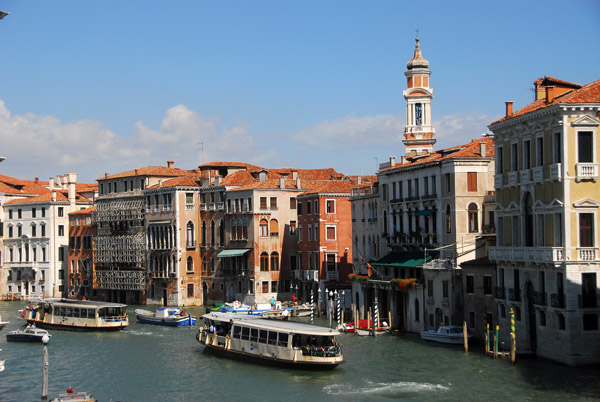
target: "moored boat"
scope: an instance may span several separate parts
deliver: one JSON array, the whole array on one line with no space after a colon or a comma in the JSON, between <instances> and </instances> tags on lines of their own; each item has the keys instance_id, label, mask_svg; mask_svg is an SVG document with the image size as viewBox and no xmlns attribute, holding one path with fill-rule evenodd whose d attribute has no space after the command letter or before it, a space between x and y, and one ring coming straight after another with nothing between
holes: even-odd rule
<instances>
[{"instance_id":1,"label":"moored boat","mask_svg":"<svg viewBox=\"0 0 600 402\"><path fill-rule=\"evenodd\" d=\"M14 330L9 332L6 336L7 341L37 342L43 342L44 336L47 336L48 342L51 336L46 330L40 328L36 328L35 326L25 328L24 330Z\"/></svg>"},{"instance_id":2,"label":"moored boat","mask_svg":"<svg viewBox=\"0 0 600 402\"><path fill-rule=\"evenodd\" d=\"M0 330L6 326L8 324L10 323L8 322L2 321L1 315L0 317Z\"/></svg>"},{"instance_id":3,"label":"moored boat","mask_svg":"<svg viewBox=\"0 0 600 402\"><path fill-rule=\"evenodd\" d=\"M150 324L170 326L189 326L194 325L197 318L186 313L180 307L157 307L154 313L150 311L142 309L136 309L134 312L139 322Z\"/></svg>"},{"instance_id":4,"label":"moored boat","mask_svg":"<svg viewBox=\"0 0 600 402\"><path fill-rule=\"evenodd\" d=\"M464 340L463 327L459 326L441 326L436 330L420 331L421 338L425 340L448 344L463 344ZM467 334L467 339L471 338L472 334Z\"/></svg>"},{"instance_id":5,"label":"moored boat","mask_svg":"<svg viewBox=\"0 0 600 402\"><path fill-rule=\"evenodd\" d=\"M33 302L23 309L20 317L24 319L28 322L42 328L48 328L70 330L95 331L100 331L121 330L130 325L126 311L127 306L123 304L82 300L60 299L41 299Z\"/></svg>"},{"instance_id":6,"label":"moored boat","mask_svg":"<svg viewBox=\"0 0 600 402\"><path fill-rule=\"evenodd\" d=\"M93 397L93 395L87 392L76 392L72 390L74 389L69 388L66 393L60 393L57 397L52 399L50 402L97 402L97 399Z\"/></svg>"},{"instance_id":7,"label":"moored boat","mask_svg":"<svg viewBox=\"0 0 600 402\"><path fill-rule=\"evenodd\" d=\"M271 320L248 314L224 313L215 312L203 315L204 325L197 334L197 339L208 349L227 357L247 360L255 362L299 368L308 368L331 369L343 362L342 347L336 342L335 337L340 334L337 330L298 322L282 320Z\"/></svg>"}]
</instances>

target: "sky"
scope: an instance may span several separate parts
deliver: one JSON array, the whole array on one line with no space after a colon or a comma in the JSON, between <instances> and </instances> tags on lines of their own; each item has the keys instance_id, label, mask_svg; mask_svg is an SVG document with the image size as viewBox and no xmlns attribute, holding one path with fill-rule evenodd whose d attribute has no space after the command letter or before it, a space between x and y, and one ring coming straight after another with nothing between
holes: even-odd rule
<instances>
[{"instance_id":1,"label":"sky","mask_svg":"<svg viewBox=\"0 0 600 402\"><path fill-rule=\"evenodd\" d=\"M406 153L402 143L405 115L406 62L412 58L418 29L423 57L429 61L433 91L432 117L436 130L436 149L467 143L489 131L486 126L503 115L506 101L514 101L516 110L533 101L533 81L546 75L583 85L599 79L600 2L595 0L533 1L305 1L157 1L153 0L103 1L0 0L0 10L11 13L0 21L0 156L7 158L0 165L0 173L23 179L46 179L70 172L78 172L78 182L93 183L97 178L145 166L164 166L171 159L178 168L189 169L214 161L239 161L267 168L331 168L348 175L375 174L378 164Z\"/></svg>"}]
</instances>

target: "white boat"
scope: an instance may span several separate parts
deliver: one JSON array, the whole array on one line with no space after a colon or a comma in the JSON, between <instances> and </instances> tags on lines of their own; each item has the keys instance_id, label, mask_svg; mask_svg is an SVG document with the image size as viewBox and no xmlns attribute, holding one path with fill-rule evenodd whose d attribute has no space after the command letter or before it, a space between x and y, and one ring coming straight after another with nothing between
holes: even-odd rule
<instances>
[{"instance_id":1,"label":"white boat","mask_svg":"<svg viewBox=\"0 0 600 402\"><path fill-rule=\"evenodd\" d=\"M178 307L157 307L154 313L150 311L142 309L136 309L134 312L139 322L158 325L173 326L189 326L194 325L196 321L196 317L187 314Z\"/></svg>"},{"instance_id":2,"label":"white boat","mask_svg":"<svg viewBox=\"0 0 600 402\"><path fill-rule=\"evenodd\" d=\"M69 330L92 331L99 331L120 330L126 328L129 324L128 317L126 311L127 306L123 304L82 300L62 299L42 299L32 302L22 310L20 317L30 323L42 328L49 328Z\"/></svg>"},{"instance_id":3,"label":"white boat","mask_svg":"<svg viewBox=\"0 0 600 402\"><path fill-rule=\"evenodd\" d=\"M463 327L459 326L441 326L436 330L421 331L420 335L422 339L441 343L452 344L463 344L464 342ZM467 334L468 339L473 335Z\"/></svg>"},{"instance_id":4,"label":"white boat","mask_svg":"<svg viewBox=\"0 0 600 402\"><path fill-rule=\"evenodd\" d=\"M57 398L52 398L50 402L97 402L97 399L93 397L93 395L87 392L76 392L69 388L66 393L60 393Z\"/></svg>"},{"instance_id":5,"label":"white boat","mask_svg":"<svg viewBox=\"0 0 600 402\"><path fill-rule=\"evenodd\" d=\"M45 335L49 340L51 336L46 330L40 328L36 328L35 326L25 328L24 330L14 330L9 332L6 336L7 341L37 342L42 342Z\"/></svg>"},{"instance_id":6,"label":"white boat","mask_svg":"<svg viewBox=\"0 0 600 402\"><path fill-rule=\"evenodd\" d=\"M1 315L0 317L0 330L4 328L8 323L9 325L9 322L6 322L2 321Z\"/></svg>"},{"instance_id":7,"label":"white boat","mask_svg":"<svg viewBox=\"0 0 600 402\"><path fill-rule=\"evenodd\" d=\"M308 368L331 369L343 362L342 346L336 342L335 337L340 334L337 330L304 323L282 320L272 320L249 314L223 313L214 312L203 315L204 327L200 329L196 339L208 349L227 357L262 363L298 368Z\"/></svg>"}]
</instances>

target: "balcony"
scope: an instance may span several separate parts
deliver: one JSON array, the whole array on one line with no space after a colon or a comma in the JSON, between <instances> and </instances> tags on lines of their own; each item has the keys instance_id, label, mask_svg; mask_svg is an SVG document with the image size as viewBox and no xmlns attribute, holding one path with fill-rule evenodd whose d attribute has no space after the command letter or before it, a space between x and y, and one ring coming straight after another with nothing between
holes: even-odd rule
<instances>
[{"instance_id":1,"label":"balcony","mask_svg":"<svg viewBox=\"0 0 600 402\"><path fill-rule=\"evenodd\" d=\"M508 186L516 186L520 183L518 182L519 176L519 172L517 171L512 171L508 173Z\"/></svg>"},{"instance_id":2,"label":"balcony","mask_svg":"<svg viewBox=\"0 0 600 402\"><path fill-rule=\"evenodd\" d=\"M218 202L216 205L217 210L222 211L224 210L225 206L224 202Z\"/></svg>"},{"instance_id":3,"label":"balcony","mask_svg":"<svg viewBox=\"0 0 600 402\"><path fill-rule=\"evenodd\" d=\"M581 261L590 261L590 262L599 260L598 259L598 248L577 248L577 252L578 260Z\"/></svg>"},{"instance_id":4,"label":"balcony","mask_svg":"<svg viewBox=\"0 0 600 402\"><path fill-rule=\"evenodd\" d=\"M503 187L503 175L499 173L496 173L494 177L494 184L495 188L499 188Z\"/></svg>"},{"instance_id":5,"label":"balcony","mask_svg":"<svg viewBox=\"0 0 600 402\"><path fill-rule=\"evenodd\" d=\"M489 254L490 260L497 261L522 262L537 262L548 263L561 262L565 260L564 249L559 247L490 247Z\"/></svg>"},{"instance_id":6,"label":"balcony","mask_svg":"<svg viewBox=\"0 0 600 402\"><path fill-rule=\"evenodd\" d=\"M432 296L428 296L426 300L427 303L430 304L434 304L434 297Z\"/></svg>"},{"instance_id":7,"label":"balcony","mask_svg":"<svg viewBox=\"0 0 600 402\"><path fill-rule=\"evenodd\" d=\"M523 170L519 171L519 176L521 185L522 184L528 184L531 180L531 170L527 169L528 170Z\"/></svg>"},{"instance_id":8,"label":"balcony","mask_svg":"<svg viewBox=\"0 0 600 402\"><path fill-rule=\"evenodd\" d=\"M441 300L441 304L446 306L449 305L449 301L448 297L442 297Z\"/></svg>"},{"instance_id":9,"label":"balcony","mask_svg":"<svg viewBox=\"0 0 600 402\"><path fill-rule=\"evenodd\" d=\"M544 179L544 173L543 166L541 166L533 168L532 173L533 171L533 179L534 183L542 183Z\"/></svg>"},{"instance_id":10,"label":"balcony","mask_svg":"<svg viewBox=\"0 0 600 402\"><path fill-rule=\"evenodd\" d=\"M319 279L319 274L318 270L305 270L304 273L304 279L308 281L318 281Z\"/></svg>"},{"instance_id":11,"label":"balcony","mask_svg":"<svg viewBox=\"0 0 600 402\"><path fill-rule=\"evenodd\" d=\"M598 163L576 163L576 182L590 180L594 182L598 181Z\"/></svg>"},{"instance_id":12,"label":"balcony","mask_svg":"<svg viewBox=\"0 0 600 402\"><path fill-rule=\"evenodd\" d=\"M188 240L186 243L186 249L195 249L196 246L196 242L192 240Z\"/></svg>"},{"instance_id":13,"label":"balcony","mask_svg":"<svg viewBox=\"0 0 600 402\"><path fill-rule=\"evenodd\" d=\"M518 302L521 301L520 289L510 288L508 290L508 297L510 301L514 301Z\"/></svg>"},{"instance_id":14,"label":"balcony","mask_svg":"<svg viewBox=\"0 0 600 402\"><path fill-rule=\"evenodd\" d=\"M565 299L565 295L563 294L551 294L551 306L555 308L565 308L566 306Z\"/></svg>"},{"instance_id":15,"label":"balcony","mask_svg":"<svg viewBox=\"0 0 600 402\"><path fill-rule=\"evenodd\" d=\"M329 281L339 281L339 271L327 271L326 280Z\"/></svg>"},{"instance_id":16,"label":"balcony","mask_svg":"<svg viewBox=\"0 0 600 402\"><path fill-rule=\"evenodd\" d=\"M561 164L557 163L550 166L550 180L555 181L562 181L562 175Z\"/></svg>"},{"instance_id":17,"label":"balcony","mask_svg":"<svg viewBox=\"0 0 600 402\"><path fill-rule=\"evenodd\" d=\"M186 204L185 206L185 210L188 211L194 211L194 204Z\"/></svg>"},{"instance_id":18,"label":"balcony","mask_svg":"<svg viewBox=\"0 0 600 402\"><path fill-rule=\"evenodd\" d=\"M207 211L207 204L205 203L201 203L200 206L200 211ZM187 209L187 204L186 206L186 211Z\"/></svg>"},{"instance_id":19,"label":"balcony","mask_svg":"<svg viewBox=\"0 0 600 402\"><path fill-rule=\"evenodd\" d=\"M494 290L494 295L496 299L505 299L506 295L505 288L503 287L495 287Z\"/></svg>"},{"instance_id":20,"label":"balcony","mask_svg":"<svg viewBox=\"0 0 600 402\"><path fill-rule=\"evenodd\" d=\"M534 292L533 297L534 295L534 304L539 305L546 306L547 304L547 300L546 293L544 292Z\"/></svg>"}]
</instances>

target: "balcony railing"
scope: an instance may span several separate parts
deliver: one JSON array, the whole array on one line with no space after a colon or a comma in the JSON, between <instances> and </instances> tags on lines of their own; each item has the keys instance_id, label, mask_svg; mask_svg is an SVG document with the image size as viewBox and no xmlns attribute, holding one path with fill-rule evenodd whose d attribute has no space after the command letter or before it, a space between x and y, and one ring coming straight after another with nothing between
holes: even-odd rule
<instances>
[{"instance_id":1,"label":"balcony railing","mask_svg":"<svg viewBox=\"0 0 600 402\"><path fill-rule=\"evenodd\" d=\"M339 271L327 271L327 275L326 276L328 281L338 281L339 279Z\"/></svg>"},{"instance_id":2,"label":"balcony railing","mask_svg":"<svg viewBox=\"0 0 600 402\"><path fill-rule=\"evenodd\" d=\"M496 173L494 177L494 184L496 188L500 188L503 187L503 175L499 173Z\"/></svg>"},{"instance_id":3,"label":"balcony railing","mask_svg":"<svg viewBox=\"0 0 600 402\"><path fill-rule=\"evenodd\" d=\"M559 262L565 260L564 249L560 247L491 247L489 253L490 259L494 261L511 261L528 262L532 261L543 262ZM597 254L597 249L595 249L595 253Z\"/></svg>"},{"instance_id":4,"label":"balcony railing","mask_svg":"<svg viewBox=\"0 0 600 402\"><path fill-rule=\"evenodd\" d=\"M598 248L577 248L577 253L579 261L597 261L598 259Z\"/></svg>"},{"instance_id":5,"label":"balcony railing","mask_svg":"<svg viewBox=\"0 0 600 402\"><path fill-rule=\"evenodd\" d=\"M557 163L550 166L550 180L555 181L562 181L562 177L561 164Z\"/></svg>"},{"instance_id":6,"label":"balcony railing","mask_svg":"<svg viewBox=\"0 0 600 402\"><path fill-rule=\"evenodd\" d=\"M185 210L188 211L193 211L194 209L194 205L192 204L186 204L185 206Z\"/></svg>"},{"instance_id":7,"label":"balcony railing","mask_svg":"<svg viewBox=\"0 0 600 402\"><path fill-rule=\"evenodd\" d=\"M511 186L516 186L518 185L519 173L518 171L512 171L508 173L508 185Z\"/></svg>"},{"instance_id":8,"label":"balcony railing","mask_svg":"<svg viewBox=\"0 0 600 402\"><path fill-rule=\"evenodd\" d=\"M566 305L565 300L565 295L563 294L551 294L551 306L555 308L565 308Z\"/></svg>"},{"instance_id":9,"label":"balcony railing","mask_svg":"<svg viewBox=\"0 0 600 402\"><path fill-rule=\"evenodd\" d=\"M531 170L527 169L528 170L521 170L519 173L520 179L520 183L522 184L526 184L530 182L531 180Z\"/></svg>"},{"instance_id":10,"label":"balcony railing","mask_svg":"<svg viewBox=\"0 0 600 402\"><path fill-rule=\"evenodd\" d=\"M520 289L513 288L509 288L508 291L509 300L512 301L521 301Z\"/></svg>"},{"instance_id":11,"label":"balcony railing","mask_svg":"<svg viewBox=\"0 0 600 402\"><path fill-rule=\"evenodd\" d=\"M587 180L591 180L595 182L598 180L598 163L576 163L576 182Z\"/></svg>"}]
</instances>

